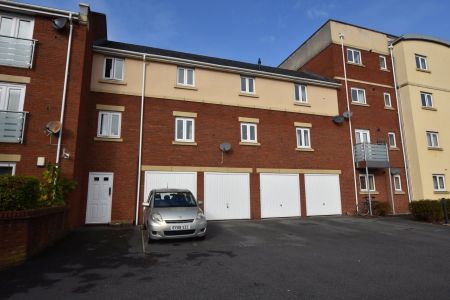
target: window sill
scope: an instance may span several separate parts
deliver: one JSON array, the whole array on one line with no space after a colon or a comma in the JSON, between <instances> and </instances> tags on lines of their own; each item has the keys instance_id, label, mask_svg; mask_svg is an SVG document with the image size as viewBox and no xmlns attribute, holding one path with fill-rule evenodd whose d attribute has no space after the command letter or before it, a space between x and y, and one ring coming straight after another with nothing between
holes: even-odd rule
<instances>
[{"instance_id":1,"label":"window sill","mask_svg":"<svg viewBox=\"0 0 450 300\"><path fill-rule=\"evenodd\" d=\"M384 69L380 68L380 70L386 72L390 72L390 70L388 69Z\"/></svg>"},{"instance_id":2,"label":"window sill","mask_svg":"<svg viewBox=\"0 0 450 300\"><path fill-rule=\"evenodd\" d=\"M306 102L307 103L297 102L299 101L294 101L294 105L298 106L311 107L311 104Z\"/></svg>"},{"instance_id":3,"label":"window sill","mask_svg":"<svg viewBox=\"0 0 450 300\"><path fill-rule=\"evenodd\" d=\"M101 79L97 81L100 83L114 84L119 85L127 85L127 82L122 80L108 79Z\"/></svg>"},{"instance_id":4,"label":"window sill","mask_svg":"<svg viewBox=\"0 0 450 300\"><path fill-rule=\"evenodd\" d=\"M437 111L437 109L433 107L428 107L422 106L422 109L425 110L433 111Z\"/></svg>"},{"instance_id":5,"label":"window sill","mask_svg":"<svg viewBox=\"0 0 450 300\"><path fill-rule=\"evenodd\" d=\"M347 61L347 64L356 66L361 67L367 67L363 64L355 63Z\"/></svg>"},{"instance_id":6,"label":"window sill","mask_svg":"<svg viewBox=\"0 0 450 300\"><path fill-rule=\"evenodd\" d=\"M239 145L246 146L260 146L261 144L257 142L239 142Z\"/></svg>"},{"instance_id":7,"label":"window sill","mask_svg":"<svg viewBox=\"0 0 450 300\"><path fill-rule=\"evenodd\" d=\"M370 105L366 103L353 102L352 100L351 104L354 105L361 106L370 107Z\"/></svg>"},{"instance_id":8,"label":"window sill","mask_svg":"<svg viewBox=\"0 0 450 300\"><path fill-rule=\"evenodd\" d=\"M255 94L241 92L240 94L239 92L239 96L248 97L255 98L259 98L259 95Z\"/></svg>"},{"instance_id":9,"label":"window sill","mask_svg":"<svg viewBox=\"0 0 450 300\"><path fill-rule=\"evenodd\" d=\"M172 144L175 145L191 146L197 146L197 143L195 142L188 142L176 141L172 141Z\"/></svg>"},{"instance_id":10,"label":"window sill","mask_svg":"<svg viewBox=\"0 0 450 300\"><path fill-rule=\"evenodd\" d=\"M295 148L296 151L305 152L313 152L316 151L312 148Z\"/></svg>"},{"instance_id":11,"label":"window sill","mask_svg":"<svg viewBox=\"0 0 450 300\"><path fill-rule=\"evenodd\" d=\"M370 193L366 191L360 191L359 194L363 195L367 195ZM373 195L379 195L379 192L377 191L371 191L370 194Z\"/></svg>"},{"instance_id":12,"label":"window sill","mask_svg":"<svg viewBox=\"0 0 450 300\"><path fill-rule=\"evenodd\" d=\"M113 142L123 142L123 139L121 138L116 138L100 137L94 137L94 141L98 141Z\"/></svg>"},{"instance_id":13,"label":"window sill","mask_svg":"<svg viewBox=\"0 0 450 300\"><path fill-rule=\"evenodd\" d=\"M406 193L403 191L394 191L394 194L397 195L403 195Z\"/></svg>"},{"instance_id":14,"label":"window sill","mask_svg":"<svg viewBox=\"0 0 450 300\"><path fill-rule=\"evenodd\" d=\"M389 150L395 151L399 151L400 149L397 147L389 147Z\"/></svg>"},{"instance_id":15,"label":"window sill","mask_svg":"<svg viewBox=\"0 0 450 300\"><path fill-rule=\"evenodd\" d=\"M198 89L198 88L194 86L184 85L177 84L173 87L179 89L184 89L197 91Z\"/></svg>"},{"instance_id":16,"label":"window sill","mask_svg":"<svg viewBox=\"0 0 450 300\"><path fill-rule=\"evenodd\" d=\"M428 150L439 151L443 151L443 148L439 147L428 147Z\"/></svg>"},{"instance_id":17,"label":"window sill","mask_svg":"<svg viewBox=\"0 0 450 300\"><path fill-rule=\"evenodd\" d=\"M450 194L450 192L448 191L434 191L434 194Z\"/></svg>"},{"instance_id":18,"label":"window sill","mask_svg":"<svg viewBox=\"0 0 450 300\"><path fill-rule=\"evenodd\" d=\"M431 71L427 69L422 69L416 68L416 71L427 73L431 73Z\"/></svg>"},{"instance_id":19,"label":"window sill","mask_svg":"<svg viewBox=\"0 0 450 300\"><path fill-rule=\"evenodd\" d=\"M384 109L389 110L395 111L396 109L392 107L388 106L385 106Z\"/></svg>"}]
</instances>

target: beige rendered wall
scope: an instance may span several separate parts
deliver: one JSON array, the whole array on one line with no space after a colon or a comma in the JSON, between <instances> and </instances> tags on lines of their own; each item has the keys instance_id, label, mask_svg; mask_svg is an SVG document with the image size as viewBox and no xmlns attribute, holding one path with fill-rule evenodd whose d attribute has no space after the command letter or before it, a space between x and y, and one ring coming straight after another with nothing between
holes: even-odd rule
<instances>
[{"instance_id":1,"label":"beige rendered wall","mask_svg":"<svg viewBox=\"0 0 450 300\"><path fill-rule=\"evenodd\" d=\"M186 101L202 102L227 105L296 112L310 114L333 116L338 114L337 91L333 88L310 85L307 86L308 106L302 106L294 104L294 82L258 77L255 81L255 88L256 92L254 97L240 95L240 74L196 67L195 72L195 89L185 89L176 85L176 79L177 65L173 64L156 62L147 62L146 96ZM142 70L142 61L128 58L125 59L124 81L112 83L102 80L102 76L104 56L100 54L94 54L91 87L92 91L132 95L141 95Z\"/></svg>"}]
</instances>

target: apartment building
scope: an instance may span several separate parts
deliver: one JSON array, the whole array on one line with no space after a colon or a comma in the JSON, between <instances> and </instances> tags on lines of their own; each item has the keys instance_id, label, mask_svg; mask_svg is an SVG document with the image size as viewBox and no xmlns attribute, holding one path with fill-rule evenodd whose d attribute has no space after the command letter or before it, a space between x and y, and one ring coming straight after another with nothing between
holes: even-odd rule
<instances>
[{"instance_id":1,"label":"apartment building","mask_svg":"<svg viewBox=\"0 0 450 300\"><path fill-rule=\"evenodd\" d=\"M450 82L449 78L450 62L450 43L433 37L418 35L404 35L394 41L394 53L397 81L405 134L405 146L407 150L407 156L411 172L411 195L413 200L448 198L449 191L447 185L450 174L448 170L450 163L449 149L450 145L450 137L448 133L450 126L450 105L449 101L450 95Z\"/></svg>"},{"instance_id":2,"label":"apartment building","mask_svg":"<svg viewBox=\"0 0 450 300\"><path fill-rule=\"evenodd\" d=\"M355 187L355 197L360 209L364 202L368 202L372 200L390 203L393 213L406 213L408 209L408 189L407 170L405 166L399 117L389 45L396 37L392 35L330 19L322 26L285 60L280 64L281 68L304 71L309 71L333 78L341 83L344 88L338 89L339 114L346 118L351 132L348 133L352 139L355 173L352 179Z\"/></svg>"}]
</instances>

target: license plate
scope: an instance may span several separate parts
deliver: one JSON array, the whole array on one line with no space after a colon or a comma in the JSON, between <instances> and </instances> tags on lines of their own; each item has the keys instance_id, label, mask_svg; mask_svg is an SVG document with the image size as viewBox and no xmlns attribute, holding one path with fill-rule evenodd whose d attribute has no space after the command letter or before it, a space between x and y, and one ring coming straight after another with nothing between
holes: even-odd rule
<instances>
[{"instance_id":1,"label":"license plate","mask_svg":"<svg viewBox=\"0 0 450 300\"><path fill-rule=\"evenodd\" d=\"M170 230L188 230L190 229L190 225L174 225L176 226L172 226L171 225Z\"/></svg>"}]
</instances>

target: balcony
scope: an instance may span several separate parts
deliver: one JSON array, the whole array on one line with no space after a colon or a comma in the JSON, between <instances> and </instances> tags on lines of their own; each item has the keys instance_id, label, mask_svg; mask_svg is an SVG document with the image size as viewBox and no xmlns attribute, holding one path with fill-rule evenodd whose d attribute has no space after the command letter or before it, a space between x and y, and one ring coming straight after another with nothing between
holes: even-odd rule
<instances>
[{"instance_id":1,"label":"balcony","mask_svg":"<svg viewBox=\"0 0 450 300\"><path fill-rule=\"evenodd\" d=\"M389 158L387 146L386 144L379 144L361 143L354 146L355 163L357 168L389 168Z\"/></svg>"},{"instance_id":2,"label":"balcony","mask_svg":"<svg viewBox=\"0 0 450 300\"><path fill-rule=\"evenodd\" d=\"M25 126L27 114L27 112L23 112L9 111L0 110L0 143L23 143Z\"/></svg>"},{"instance_id":3,"label":"balcony","mask_svg":"<svg viewBox=\"0 0 450 300\"><path fill-rule=\"evenodd\" d=\"M10 66L24 68L32 68L33 64L33 59L36 42L36 40L19 38L1 35L0 36L0 65Z\"/></svg>"}]
</instances>

